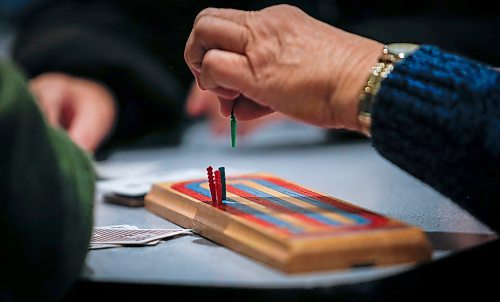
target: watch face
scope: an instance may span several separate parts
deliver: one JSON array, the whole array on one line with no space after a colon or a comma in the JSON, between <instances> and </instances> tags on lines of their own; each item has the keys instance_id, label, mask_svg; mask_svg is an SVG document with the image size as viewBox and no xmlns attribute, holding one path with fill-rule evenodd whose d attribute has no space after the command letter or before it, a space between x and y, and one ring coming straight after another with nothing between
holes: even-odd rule
<instances>
[{"instance_id":1,"label":"watch face","mask_svg":"<svg viewBox=\"0 0 500 302\"><path fill-rule=\"evenodd\" d=\"M398 57L401 59L405 58L408 55L412 53L418 49L420 45L409 43L393 43L387 45L387 49L389 53Z\"/></svg>"}]
</instances>

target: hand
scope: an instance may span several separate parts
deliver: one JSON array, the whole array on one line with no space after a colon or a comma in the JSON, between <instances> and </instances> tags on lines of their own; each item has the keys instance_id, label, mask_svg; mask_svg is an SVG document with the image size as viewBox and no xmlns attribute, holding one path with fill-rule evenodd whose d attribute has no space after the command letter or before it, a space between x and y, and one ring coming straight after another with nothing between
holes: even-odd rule
<instances>
[{"instance_id":1,"label":"hand","mask_svg":"<svg viewBox=\"0 0 500 302\"><path fill-rule=\"evenodd\" d=\"M90 152L94 152L104 139L110 133L117 115L114 99L111 93L102 85L96 82L59 73L45 73L31 80L29 84L30 88L36 99L46 119L50 125L65 129L72 140L83 149Z\"/></svg>"},{"instance_id":2,"label":"hand","mask_svg":"<svg viewBox=\"0 0 500 302\"><path fill-rule=\"evenodd\" d=\"M358 130L357 109L359 94L369 74L370 69L376 62L383 47L381 43L342 31L312 18L297 8L285 5L279 5L255 12L247 12L229 9L205 9L197 16L185 50L185 59L201 88L210 90L218 94L223 115L228 116L235 99L235 116L240 120L251 119L277 111L314 125Z\"/></svg>"},{"instance_id":3,"label":"hand","mask_svg":"<svg viewBox=\"0 0 500 302\"><path fill-rule=\"evenodd\" d=\"M218 103L218 96L212 92L202 90L195 84L192 86L187 99L186 106L186 110L189 116L194 117L204 116L207 117L212 131L216 136L221 136L230 133L230 122L228 118L221 115ZM238 135L244 136L251 133L258 128L267 124L284 119L285 117L280 114L276 113L255 120L239 122L237 127Z\"/></svg>"}]
</instances>

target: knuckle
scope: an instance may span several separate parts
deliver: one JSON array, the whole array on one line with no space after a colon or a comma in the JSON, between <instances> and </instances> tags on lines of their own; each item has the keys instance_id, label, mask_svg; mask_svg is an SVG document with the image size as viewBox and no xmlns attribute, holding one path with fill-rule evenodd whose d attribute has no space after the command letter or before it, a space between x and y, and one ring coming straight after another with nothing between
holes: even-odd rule
<instances>
[{"instance_id":1,"label":"knuckle","mask_svg":"<svg viewBox=\"0 0 500 302\"><path fill-rule=\"evenodd\" d=\"M195 25L201 20L205 17L209 16L214 15L215 11L217 11L217 9L212 7L208 7L199 12L195 19L194 23Z\"/></svg>"},{"instance_id":2,"label":"knuckle","mask_svg":"<svg viewBox=\"0 0 500 302\"><path fill-rule=\"evenodd\" d=\"M216 20L216 18L209 16L207 16L202 18L197 21L193 28L192 33L194 40L200 40L207 36L211 31L213 26L212 27L213 24Z\"/></svg>"},{"instance_id":3,"label":"knuckle","mask_svg":"<svg viewBox=\"0 0 500 302\"><path fill-rule=\"evenodd\" d=\"M198 14L202 16L208 15L212 15L219 9L212 7L206 7L208 8L205 8Z\"/></svg>"},{"instance_id":4,"label":"knuckle","mask_svg":"<svg viewBox=\"0 0 500 302\"><path fill-rule=\"evenodd\" d=\"M287 4L279 4L281 5L277 5L276 8L277 9L294 13L298 13L302 12L302 10L295 6Z\"/></svg>"}]
</instances>

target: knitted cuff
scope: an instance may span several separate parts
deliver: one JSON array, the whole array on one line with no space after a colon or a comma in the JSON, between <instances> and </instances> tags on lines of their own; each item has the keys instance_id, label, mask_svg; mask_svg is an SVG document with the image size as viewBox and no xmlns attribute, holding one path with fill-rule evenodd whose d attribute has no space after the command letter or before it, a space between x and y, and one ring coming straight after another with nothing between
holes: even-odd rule
<instances>
[{"instance_id":1,"label":"knitted cuff","mask_svg":"<svg viewBox=\"0 0 500 302\"><path fill-rule=\"evenodd\" d=\"M486 213L489 209L477 209L467 203L488 198L486 194L497 194L499 190L497 180L499 175L498 162L500 151L498 140L500 128L499 108L500 82L499 73L488 67L455 55L444 52L433 46L422 46L419 50L398 64L382 85L372 113L372 141L375 148L385 157L411 174L429 184L442 193L478 215L493 215Z\"/></svg>"}]
</instances>

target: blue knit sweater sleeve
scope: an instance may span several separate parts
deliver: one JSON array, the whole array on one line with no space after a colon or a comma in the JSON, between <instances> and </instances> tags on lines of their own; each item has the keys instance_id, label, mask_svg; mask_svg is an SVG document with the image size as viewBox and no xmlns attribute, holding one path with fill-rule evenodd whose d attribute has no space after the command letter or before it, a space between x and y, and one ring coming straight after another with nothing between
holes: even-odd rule
<instances>
[{"instance_id":1,"label":"blue knit sweater sleeve","mask_svg":"<svg viewBox=\"0 0 500 302\"><path fill-rule=\"evenodd\" d=\"M433 46L422 46L419 50L398 64L388 78L384 81L373 109L372 140L374 147L387 159L434 188L460 205L495 230L500 231L500 73L489 67L443 51Z\"/></svg>"}]
</instances>

